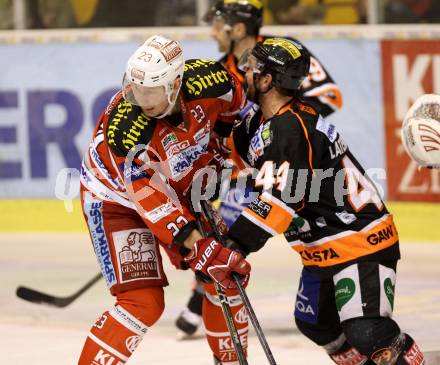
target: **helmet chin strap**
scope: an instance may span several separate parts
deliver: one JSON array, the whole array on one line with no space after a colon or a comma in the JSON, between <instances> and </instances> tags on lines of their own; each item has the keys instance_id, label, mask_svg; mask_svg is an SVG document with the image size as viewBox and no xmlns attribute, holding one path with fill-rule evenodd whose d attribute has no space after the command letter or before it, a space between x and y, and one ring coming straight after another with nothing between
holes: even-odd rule
<instances>
[{"instance_id":1,"label":"helmet chin strap","mask_svg":"<svg viewBox=\"0 0 440 365\"><path fill-rule=\"evenodd\" d=\"M168 106L163 113L159 115L154 117L154 118L159 119L163 118L168 115L169 115L177 100L180 90L182 84L181 82L175 94L174 100L171 100L172 92L173 91L172 89L167 91L167 100L169 105Z\"/></svg>"}]
</instances>

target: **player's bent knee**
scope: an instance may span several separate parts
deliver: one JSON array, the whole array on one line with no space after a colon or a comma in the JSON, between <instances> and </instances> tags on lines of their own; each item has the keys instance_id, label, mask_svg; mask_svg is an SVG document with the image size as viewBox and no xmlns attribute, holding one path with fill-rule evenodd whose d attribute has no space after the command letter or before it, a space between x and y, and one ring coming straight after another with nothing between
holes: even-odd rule
<instances>
[{"instance_id":1,"label":"player's bent knee","mask_svg":"<svg viewBox=\"0 0 440 365\"><path fill-rule=\"evenodd\" d=\"M164 292L162 287L147 287L128 291L117 294L117 304L116 308L120 306L146 326L150 327L156 323L163 313L165 305L164 298Z\"/></svg>"},{"instance_id":2,"label":"player's bent knee","mask_svg":"<svg viewBox=\"0 0 440 365\"><path fill-rule=\"evenodd\" d=\"M394 347L399 351L399 337L401 333L400 329L396 322L390 318L386 317L378 317L376 318L355 318L342 322L342 327L348 342L353 346L361 353L371 358L378 350Z\"/></svg>"},{"instance_id":3,"label":"player's bent knee","mask_svg":"<svg viewBox=\"0 0 440 365\"><path fill-rule=\"evenodd\" d=\"M324 346L335 341L340 337L342 333L342 328L331 325L324 325L309 323L301 320L295 317L295 322L297 327L300 332L315 343L320 346Z\"/></svg>"}]
</instances>

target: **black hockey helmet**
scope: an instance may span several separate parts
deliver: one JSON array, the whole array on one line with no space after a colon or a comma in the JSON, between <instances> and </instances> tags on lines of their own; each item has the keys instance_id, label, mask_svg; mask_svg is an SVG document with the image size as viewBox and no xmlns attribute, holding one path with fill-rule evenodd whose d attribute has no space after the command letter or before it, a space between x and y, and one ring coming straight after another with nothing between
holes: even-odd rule
<instances>
[{"instance_id":1,"label":"black hockey helmet","mask_svg":"<svg viewBox=\"0 0 440 365\"><path fill-rule=\"evenodd\" d=\"M269 38L261 42L257 43L250 53L256 58L259 72L271 73L273 79L272 82L273 86L288 90L298 90L304 80L309 75L310 61L310 55L307 49L299 42L283 38Z\"/></svg>"},{"instance_id":2,"label":"black hockey helmet","mask_svg":"<svg viewBox=\"0 0 440 365\"><path fill-rule=\"evenodd\" d=\"M242 21L246 25L247 33L257 35L262 26L263 16L263 5L262 0L218 0L213 6L205 15L203 19L208 23L212 22L215 17L221 17L224 19L225 23L231 26Z\"/></svg>"}]
</instances>

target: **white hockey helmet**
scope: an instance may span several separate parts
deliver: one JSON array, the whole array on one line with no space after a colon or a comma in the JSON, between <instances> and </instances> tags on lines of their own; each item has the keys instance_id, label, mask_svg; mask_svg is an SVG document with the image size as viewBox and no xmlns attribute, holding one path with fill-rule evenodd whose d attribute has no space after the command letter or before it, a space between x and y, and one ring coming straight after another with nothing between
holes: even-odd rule
<instances>
[{"instance_id":1,"label":"white hockey helmet","mask_svg":"<svg viewBox=\"0 0 440 365\"><path fill-rule=\"evenodd\" d=\"M440 168L440 95L430 94L425 94L417 99L406 114L402 124L401 137L403 145L408 154L418 165L426 167Z\"/></svg>"},{"instance_id":2,"label":"white hockey helmet","mask_svg":"<svg viewBox=\"0 0 440 365\"><path fill-rule=\"evenodd\" d=\"M137 100L132 89L141 90L145 90L150 89L155 90L159 90L163 87L168 100L169 106L160 117L167 115L170 112L176 101L178 93L177 91L173 99L172 98L174 81L178 76L182 80L184 68L184 60L182 48L178 42L160 35L156 35L147 39L134 53L129 59L127 63L122 85L123 95L126 100L132 104L142 106L142 100Z\"/></svg>"}]
</instances>

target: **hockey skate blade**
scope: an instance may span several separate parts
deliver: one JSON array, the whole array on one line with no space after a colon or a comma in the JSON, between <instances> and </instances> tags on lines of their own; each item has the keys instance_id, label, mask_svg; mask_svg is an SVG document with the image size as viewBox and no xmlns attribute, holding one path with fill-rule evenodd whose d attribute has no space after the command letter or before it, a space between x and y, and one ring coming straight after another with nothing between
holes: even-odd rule
<instances>
[{"instance_id":1,"label":"hockey skate blade","mask_svg":"<svg viewBox=\"0 0 440 365\"><path fill-rule=\"evenodd\" d=\"M29 302L35 303L38 304L46 304L56 306L54 297L41 292L36 291L30 288L19 286L16 291L16 295L20 298Z\"/></svg>"}]
</instances>

